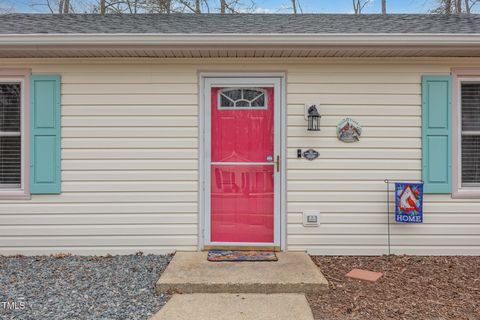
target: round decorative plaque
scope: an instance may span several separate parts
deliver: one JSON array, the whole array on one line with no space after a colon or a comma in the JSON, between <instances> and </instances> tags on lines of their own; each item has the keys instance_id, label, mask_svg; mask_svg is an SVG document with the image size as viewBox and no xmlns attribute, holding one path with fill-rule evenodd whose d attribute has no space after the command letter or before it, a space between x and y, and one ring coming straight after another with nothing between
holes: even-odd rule
<instances>
[{"instance_id":1,"label":"round decorative plaque","mask_svg":"<svg viewBox=\"0 0 480 320\"><path fill-rule=\"evenodd\" d=\"M349 118L345 118L340 121L340 122L337 127L337 136L339 140L348 143L357 142L361 139L360 138L362 132L362 128L358 122L353 119Z\"/></svg>"}]
</instances>

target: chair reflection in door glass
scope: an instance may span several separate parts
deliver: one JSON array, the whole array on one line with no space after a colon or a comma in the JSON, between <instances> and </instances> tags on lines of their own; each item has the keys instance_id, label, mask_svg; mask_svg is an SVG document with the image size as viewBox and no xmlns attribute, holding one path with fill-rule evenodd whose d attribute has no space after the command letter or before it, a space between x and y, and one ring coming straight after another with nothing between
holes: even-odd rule
<instances>
[{"instance_id":1,"label":"chair reflection in door glass","mask_svg":"<svg viewBox=\"0 0 480 320\"><path fill-rule=\"evenodd\" d=\"M248 195L249 197L271 195L273 188L273 182L271 178L272 173L271 170L259 169L247 169L247 171L239 172L238 167L232 168L219 167L214 168L215 184L212 189L212 192L219 193L215 195L226 195L230 196L235 195Z\"/></svg>"}]
</instances>

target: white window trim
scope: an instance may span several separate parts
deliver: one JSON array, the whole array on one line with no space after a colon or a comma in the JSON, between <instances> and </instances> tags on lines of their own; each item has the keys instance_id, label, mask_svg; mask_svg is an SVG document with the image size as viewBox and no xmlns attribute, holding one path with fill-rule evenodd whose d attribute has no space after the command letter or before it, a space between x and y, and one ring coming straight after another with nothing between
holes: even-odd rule
<instances>
[{"instance_id":1,"label":"white window trim","mask_svg":"<svg viewBox=\"0 0 480 320\"><path fill-rule=\"evenodd\" d=\"M462 160L461 162L462 135L461 131L462 127L461 123L462 119L461 113L462 111L461 98L461 86L462 82L480 82L480 69L472 68L458 68L452 70L453 79L452 110L452 163L452 198L480 198L480 187L470 186L462 186Z\"/></svg>"},{"instance_id":2,"label":"white window trim","mask_svg":"<svg viewBox=\"0 0 480 320\"><path fill-rule=\"evenodd\" d=\"M0 188L0 200L13 199L11 200L22 199L30 199L29 176L29 137L29 108L30 74L30 70L18 69L5 69L0 71L0 83L20 83L21 87L21 96L20 94L21 104L20 106L21 110L21 187L17 189Z\"/></svg>"}]
</instances>

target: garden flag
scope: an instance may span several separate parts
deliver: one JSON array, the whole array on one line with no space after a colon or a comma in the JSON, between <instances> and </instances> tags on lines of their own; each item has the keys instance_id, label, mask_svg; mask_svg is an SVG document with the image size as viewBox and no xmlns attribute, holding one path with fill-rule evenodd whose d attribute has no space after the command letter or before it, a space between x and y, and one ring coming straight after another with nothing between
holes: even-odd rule
<instances>
[{"instance_id":1,"label":"garden flag","mask_svg":"<svg viewBox=\"0 0 480 320\"><path fill-rule=\"evenodd\" d=\"M396 222L413 223L423 223L423 183L395 183L395 205L396 209L395 220Z\"/></svg>"}]
</instances>

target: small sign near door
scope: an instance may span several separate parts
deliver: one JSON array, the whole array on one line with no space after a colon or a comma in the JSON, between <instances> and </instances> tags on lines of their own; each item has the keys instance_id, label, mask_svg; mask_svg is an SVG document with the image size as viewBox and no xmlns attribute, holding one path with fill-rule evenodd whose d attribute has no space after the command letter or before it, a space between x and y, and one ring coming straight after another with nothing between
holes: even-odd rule
<instances>
[{"instance_id":1,"label":"small sign near door","mask_svg":"<svg viewBox=\"0 0 480 320\"><path fill-rule=\"evenodd\" d=\"M307 149L303 154L303 155L307 160L312 161L317 158L319 157L319 152L313 149Z\"/></svg>"}]
</instances>

